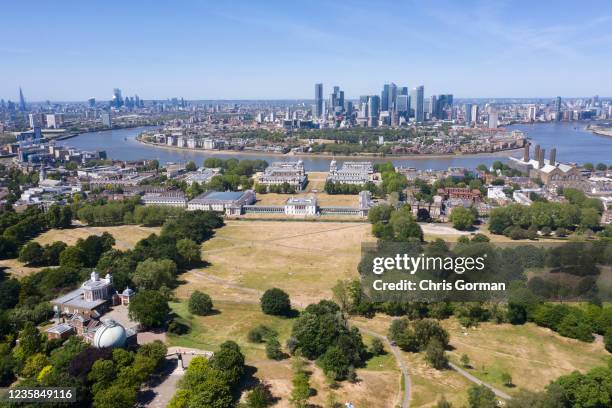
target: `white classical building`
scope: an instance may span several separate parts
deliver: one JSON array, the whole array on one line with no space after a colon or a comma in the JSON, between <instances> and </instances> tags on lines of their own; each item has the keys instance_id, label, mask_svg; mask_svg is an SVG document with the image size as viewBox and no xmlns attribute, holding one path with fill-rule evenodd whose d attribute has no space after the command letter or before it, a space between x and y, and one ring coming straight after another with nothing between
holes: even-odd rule
<instances>
[{"instance_id":1,"label":"white classical building","mask_svg":"<svg viewBox=\"0 0 612 408\"><path fill-rule=\"evenodd\" d=\"M317 202L316 197L312 196L310 197L292 197L287 200L284 207L284 211L286 215L309 216L313 216L317 214Z\"/></svg>"},{"instance_id":2,"label":"white classical building","mask_svg":"<svg viewBox=\"0 0 612 408\"><path fill-rule=\"evenodd\" d=\"M153 192L145 194L141 199L144 205L149 205L168 206L181 208L185 208L187 205L187 199L182 192L176 192L161 192L159 193Z\"/></svg>"},{"instance_id":3,"label":"white classical building","mask_svg":"<svg viewBox=\"0 0 612 408\"><path fill-rule=\"evenodd\" d=\"M299 160L298 161L282 162L277 162L273 163L264 171L263 175L259 178L258 183L266 186L288 184L293 187L298 191L302 191L307 183L307 174L305 173L303 161Z\"/></svg>"},{"instance_id":4,"label":"white classical building","mask_svg":"<svg viewBox=\"0 0 612 408\"><path fill-rule=\"evenodd\" d=\"M329 174L327 179L333 183L346 184L361 185L366 183L372 179L372 175L374 172L372 162L344 162L341 168L338 169L336 161L332 160L330 164Z\"/></svg>"}]
</instances>

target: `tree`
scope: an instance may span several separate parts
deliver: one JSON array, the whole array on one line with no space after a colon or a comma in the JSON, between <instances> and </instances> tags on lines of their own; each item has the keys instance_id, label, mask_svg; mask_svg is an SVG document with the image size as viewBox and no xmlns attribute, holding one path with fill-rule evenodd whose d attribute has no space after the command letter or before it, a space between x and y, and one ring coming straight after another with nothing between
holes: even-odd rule
<instances>
[{"instance_id":1,"label":"tree","mask_svg":"<svg viewBox=\"0 0 612 408\"><path fill-rule=\"evenodd\" d=\"M17 254L17 248L18 248L16 240L12 237L0 236L0 259L7 259L14 258Z\"/></svg>"},{"instance_id":2,"label":"tree","mask_svg":"<svg viewBox=\"0 0 612 408\"><path fill-rule=\"evenodd\" d=\"M56 241L49 245L45 245L43 253L43 265L48 266L59 265L60 260L60 256L63 251L67 246L67 244L61 241Z\"/></svg>"},{"instance_id":3,"label":"tree","mask_svg":"<svg viewBox=\"0 0 612 408\"><path fill-rule=\"evenodd\" d=\"M192 172L197 170L197 167L194 161L188 161L185 167L186 171Z\"/></svg>"},{"instance_id":4,"label":"tree","mask_svg":"<svg viewBox=\"0 0 612 408\"><path fill-rule=\"evenodd\" d=\"M494 408L498 407L497 399L493 391L483 385L473 385L468 391L468 402L469 408Z\"/></svg>"},{"instance_id":5,"label":"tree","mask_svg":"<svg viewBox=\"0 0 612 408\"><path fill-rule=\"evenodd\" d=\"M189 300L188 307L190 313L198 315L205 315L209 314L212 310L213 306L212 300L209 295L202 292L195 290L191 295Z\"/></svg>"},{"instance_id":6,"label":"tree","mask_svg":"<svg viewBox=\"0 0 612 408\"><path fill-rule=\"evenodd\" d=\"M272 405L274 401L274 399L270 390L270 386L264 383L258 383L249 393L246 398L248 408L265 408Z\"/></svg>"},{"instance_id":7,"label":"tree","mask_svg":"<svg viewBox=\"0 0 612 408\"><path fill-rule=\"evenodd\" d=\"M467 354L463 354L461 357L461 360L460 360L463 367L468 368L470 367L470 360L468 355Z\"/></svg>"},{"instance_id":8,"label":"tree","mask_svg":"<svg viewBox=\"0 0 612 408\"><path fill-rule=\"evenodd\" d=\"M249 342L256 343L261 343L269 339L277 336L277 332L264 325L260 325L249 331L247 337Z\"/></svg>"},{"instance_id":9,"label":"tree","mask_svg":"<svg viewBox=\"0 0 612 408\"><path fill-rule=\"evenodd\" d=\"M132 408L136 403L136 389L131 387L125 387L119 384L116 384L104 389L99 390L94 396L94 400L93 404L94 408Z\"/></svg>"},{"instance_id":10,"label":"tree","mask_svg":"<svg viewBox=\"0 0 612 408\"><path fill-rule=\"evenodd\" d=\"M241 351L239 346L233 341L226 341L220 345L219 349L210 360L211 367L216 368L224 374L228 384L232 387L237 385L245 370L245 358Z\"/></svg>"},{"instance_id":11,"label":"tree","mask_svg":"<svg viewBox=\"0 0 612 408\"><path fill-rule=\"evenodd\" d=\"M310 388L309 379L307 375L302 371L295 373L292 383L293 387L290 399L293 405L297 408L305 408L308 400L310 396Z\"/></svg>"},{"instance_id":12,"label":"tree","mask_svg":"<svg viewBox=\"0 0 612 408\"><path fill-rule=\"evenodd\" d=\"M174 284L177 272L176 264L172 260L166 259L156 260L149 258L144 261L137 264L132 280L139 290L159 290L162 286L169 287Z\"/></svg>"},{"instance_id":13,"label":"tree","mask_svg":"<svg viewBox=\"0 0 612 408\"><path fill-rule=\"evenodd\" d=\"M507 387L511 387L513 385L512 378L511 374L507 372L503 372L501 375L501 380L503 384Z\"/></svg>"},{"instance_id":14,"label":"tree","mask_svg":"<svg viewBox=\"0 0 612 408\"><path fill-rule=\"evenodd\" d=\"M452 408L452 404L446 400L444 396L436 403L436 404L435 408Z\"/></svg>"},{"instance_id":15,"label":"tree","mask_svg":"<svg viewBox=\"0 0 612 408\"><path fill-rule=\"evenodd\" d=\"M612 326L605 331L604 338L604 343L605 347L608 352L612 353Z\"/></svg>"},{"instance_id":16,"label":"tree","mask_svg":"<svg viewBox=\"0 0 612 408\"><path fill-rule=\"evenodd\" d=\"M585 228L589 228L591 229L599 227L600 223L600 215L598 211L594 208L582 208L580 215L580 223L581 227Z\"/></svg>"},{"instance_id":17,"label":"tree","mask_svg":"<svg viewBox=\"0 0 612 408\"><path fill-rule=\"evenodd\" d=\"M188 238L185 238L178 241L176 245L177 250L180 256L187 261L187 267L192 267L196 266L202 262L201 257L201 250L200 245Z\"/></svg>"},{"instance_id":18,"label":"tree","mask_svg":"<svg viewBox=\"0 0 612 408\"><path fill-rule=\"evenodd\" d=\"M475 216L473 211L469 209L462 207L457 207L452 210L450 217L450 221L453 223L453 227L459 230L466 230L472 227L475 221Z\"/></svg>"},{"instance_id":19,"label":"tree","mask_svg":"<svg viewBox=\"0 0 612 408\"><path fill-rule=\"evenodd\" d=\"M330 379L337 380L341 380L347 378L349 372L350 364L351 363L348 357L342 349L337 346L331 346L325 352L318 362L324 372Z\"/></svg>"},{"instance_id":20,"label":"tree","mask_svg":"<svg viewBox=\"0 0 612 408\"><path fill-rule=\"evenodd\" d=\"M0 311L11 309L16 306L19 300L19 294L21 285L17 279L13 278L0 281Z\"/></svg>"},{"instance_id":21,"label":"tree","mask_svg":"<svg viewBox=\"0 0 612 408\"><path fill-rule=\"evenodd\" d=\"M260 300L261 309L265 314L281 316L286 316L290 315L291 311L291 306L289 296L287 293L280 289L276 288L273 288L266 290Z\"/></svg>"},{"instance_id":22,"label":"tree","mask_svg":"<svg viewBox=\"0 0 612 408\"><path fill-rule=\"evenodd\" d=\"M87 377L89 381L93 383L93 393L95 394L101 389L108 388L116 376L116 370L115 365L112 360L100 359L93 363L92 367Z\"/></svg>"},{"instance_id":23,"label":"tree","mask_svg":"<svg viewBox=\"0 0 612 408\"><path fill-rule=\"evenodd\" d=\"M267 340L265 349L266 353L266 356L270 359L276 360L280 360L284 358L284 354L282 350L281 346L279 342L276 338L271 338Z\"/></svg>"},{"instance_id":24,"label":"tree","mask_svg":"<svg viewBox=\"0 0 612 408\"><path fill-rule=\"evenodd\" d=\"M441 369L445 368L448 364L448 359L445 354L444 348L439 340L433 338L428 344L426 348L426 359L429 364L433 367L437 369Z\"/></svg>"},{"instance_id":25,"label":"tree","mask_svg":"<svg viewBox=\"0 0 612 408\"><path fill-rule=\"evenodd\" d=\"M375 356L377 356L385 354L385 350L384 348L383 341L379 338L374 338L371 343L370 352Z\"/></svg>"},{"instance_id":26,"label":"tree","mask_svg":"<svg viewBox=\"0 0 612 408\"><path fill-rule=\"evenodd\" d=\"M150 328L161 327L164 323L167 316L170 311L166 297L157 291L149 290L143 290L137 292L130 301L129 306L129 316L134 320L140 322L143 327Z\"/></svg>"},{"instance_id":27,"label":"tree","mask_svg":"<svg viewBox=\"0 0 612 408\"><path fill-rule=\"evenodd\" d=\"M28 265L35 266L42 265L43 261L44 249L38 242L32 241L23 246L19 252L19 261Z\"/></svg>"}]
</instances>

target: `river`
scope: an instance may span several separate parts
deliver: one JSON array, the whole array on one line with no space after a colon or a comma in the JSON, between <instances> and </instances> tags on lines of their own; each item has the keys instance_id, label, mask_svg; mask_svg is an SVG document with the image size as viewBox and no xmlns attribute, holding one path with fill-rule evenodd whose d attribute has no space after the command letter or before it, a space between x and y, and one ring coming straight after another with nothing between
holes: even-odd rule
<instances>
[{"instance_id":1,"label":"river","mask_svg":"<svg viewBox=\"0 0 612 408\"><path fill-rule=\"evenodd\" d=\"M509 126L509 130L517 129L523 131L535 143L539 144L549 152L552 147L557 147L557 160L581 163L587 162L612 164L612 138L596 135L584 129L586 123L575 123L560 122L556 123L526 124ZM108 157L117 160L158 159L160 163L193 161L200 165L204 159L213 155L204 151L190 150L173 150L142 144L136 140L136 136L147 128L136 128L84 133L76 137L58 142L58 144L74 147L83 150L106 150ZM392 160L395 165L414 167L420 169L445 169L452 166L473 168L482 163L489 165L496 160L503 160L503 156L483 155L443 158L425 157L410 159L396 159L386 158L378 161ZM314 171L327 171L331 158L323 157L299 157L304 163L307 170ZM288 159L292 156L266 155L215 154L214 157L248 159L260 158L270 162ZM514 152L513 155L520 156L521 152ZM360 160L359 157L351 160Z\"/></svg>"}]
</instances>

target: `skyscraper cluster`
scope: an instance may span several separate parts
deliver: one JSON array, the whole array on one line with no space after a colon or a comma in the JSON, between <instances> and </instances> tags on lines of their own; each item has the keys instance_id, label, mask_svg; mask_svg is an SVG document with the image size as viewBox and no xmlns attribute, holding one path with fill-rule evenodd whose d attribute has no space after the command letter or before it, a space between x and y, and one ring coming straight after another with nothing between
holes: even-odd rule
<instances>
[{"instance_id":1,"label":"skyscraper cluster","mask_svg":"<svg viewBox=\"0 0 612 408\"><path fill-rule=\"evenodd\" d=\"M323 83L316 83L315 88L315 101L312 111L313 119L321 120L342 118L355 119L358 124L363 126L396 125L411 121L419 123L429 119L448 119L452 118L453 95L449 94L437 95L432 95L429 100L429 106L426 110L424 86L420 85L411 89L404 86L398 86L394 83L384 84L380 95L361 95L356 107L357 115L353 118L354 110L352 102L345 99L344 93L339 86L334 86L328 100L324 99Z\"/></svg>"}]
</instances>

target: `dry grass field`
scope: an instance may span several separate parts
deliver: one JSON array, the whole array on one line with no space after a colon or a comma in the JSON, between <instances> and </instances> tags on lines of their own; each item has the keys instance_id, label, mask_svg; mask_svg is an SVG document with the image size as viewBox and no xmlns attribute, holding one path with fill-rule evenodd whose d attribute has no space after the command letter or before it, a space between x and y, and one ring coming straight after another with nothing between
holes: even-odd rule
<instances>
[{"instance_id":1,"label":"dry grass field","mask_svg":"<svg viewBox=\"0 0 612 408\"><path fill-rule=\"evenodd\" d=\"M70 229L62 230L53 229L46 232L37 237L35 241L42 245L52 243L56 241L62 241L69 245L74 245L79 238L86 238L91 235L100 235L105 232L111 233L116 241L115 248L123 250L133 248L137 242L153 233L159 233L160 228L145 227L134 225L124 225L122 226L98 227L82 226Z\"/></svg>"},{"instance_id":2,"label":"dry grass field","mask_svg":"<svg viewBox=\"0 0 612 408\"><path fill-rule=\"evenodd\" d=\"M229 220L224 227L216 231L215 237L203 245L203 258L211 264L206 268L187 272L180 277L189 284L177 288L178 297L186 297L194 288L212 291L228 300L235 300L239 297L250 295L243 290L238 290L234 286L245 287L260 291L273 287L278 287L288 292L295 304L306 304L331 297L331 289L338 280L357 277L357 266L361 258L360 249L361 243L372 239L369 224L359 223L268 221L235 221Z\"/></svg>"},{"instance_id":3,"label":"dry grass field","mask_svg":"<svg viewBox=\"0 0 612 408\"><path fill-rule=\"evenodd\" d=\"M531 324L517 326L505 324L482 323L478 327L463 329L456 319L452 318L443 321L443 325L449 331L452 350L448 352L450 360L458 365L463 354L468 354L472 368L467 371L486 382L512 395L522 388L536 391L540 391L553 380L576 370L583 372L595 367L607 364L610 355L599 342L589 343L562 337L550 330ZM467 389L473 384L452 370L439 371L430 368L423 359L422 353L403 353L405 361L408 363L412 388L411 407L432 406L442 395L455 406L464 406ZM372 319L357 317L350 318L352 324L386 335L393 318L385 315L378 315ZM515 387L505 387L501 379L502 372L507 372L512 376Z\"/></svg>"},{"instance_id":4,"label":"dry grass field","mask_svg":"<svg viewBox=\"0 0 612 408\"><path fill-rule=\"evenodd\" d=\"M124 225L126 226L106 227L98 227L80 226L70 229L61 230L57 229L53 229L46 232L33 239L41 245L50 244L56 241L61 241L69 245L75 244L79 238L86 238L91 235L100 235L105 232L111 233L116 241L115 248L122 250L126 250L134 247L137 242L153 233L158 233L161 228L152 228L133 225ZM34 268L25 266L16 259L9 259L7 260L0 260L0 268L5 268L5 273L9 274L16 277L22 277L38 271L43 268Z\"/></svg>"},{"instance_id":5,"label":"dry grass field","mask_svg":"<svg viewBox=\"0 0 612 408\"><path fill-rule=\"evenodd\" d=\"M167 340L171 346L196 348L215 351L222 342L230 339L237 342L246 356L246 364L255 368L254 376L271 385L273 395L281 400L274 407L290 407L289 398L292 388L291 381L293 373L290 359L276 361L268 359L265 355L265 345L250 343L247 339L247 332L261 323L277 331L279 340L283 345L290 335L293 320L266 315L262 313L257 302L240 302L218 301L213 297L215 313L209 316L196 316L189 314L185 301L171 303L172 310L191 324L191 332L182 336L168 335ZM360 407L394 407L399 389L399 372L391 355L387 354L370 360L365 368L356 370L361 381L354 384L342 382L338 388L333 390L339 402L350 401ZM307 368L311 375L311 387L317 391L316 395L310 399L309 403L324 406L330 389L329 383L322 371L312 362ZM368 345L371 339L364 335L364 340Z\"/></svg>"},{"instance_id":6,"label":"dry grass field","mask_svg":"<svg viewBox=\"0 0 612 408\"><path fill-rule=\"evenodd\" d=\"M458 363L463 354L467 354L473 368L469 370L473 375L502 389L511 394L522 388L536 391L541 390L551 381L562 375L569 374L576 370L584 372L594 367L606 364L610 355L600 342L588 343L563 337L550 330L530 323L518 326L507 324L484 323L475 328L463 329L455 318L443 322L451 336L451 345L454 349L450 354L451 361ZM510 388L504 387L500 377L504 371L510 374L516 387Z\"/></svg>"}]
</instances>

